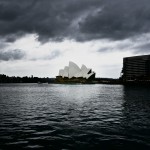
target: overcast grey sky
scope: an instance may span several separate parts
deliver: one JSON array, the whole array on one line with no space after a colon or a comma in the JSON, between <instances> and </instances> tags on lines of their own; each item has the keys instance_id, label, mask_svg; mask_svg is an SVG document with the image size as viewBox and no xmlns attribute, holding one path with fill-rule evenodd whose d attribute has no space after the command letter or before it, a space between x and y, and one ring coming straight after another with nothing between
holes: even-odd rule
<instances>
[{"instance_id":1,"label":"overcast grey sky","mask_svg":"<svg viewBox=\"0 0 150 150\"><path fill-rule=\"evenodd\" d=\"M69 60L73 61L80 66L84 64L95 71L97 77L112 77L116 78L120 76L122 65L122 61L123 57L135 55L149 54L150 50L150 0L0 0L0 74L3 74L19 76L32 75L42 77L55 77L58 73L59 69L68 64Z\"/></svg>"}]
</instances>

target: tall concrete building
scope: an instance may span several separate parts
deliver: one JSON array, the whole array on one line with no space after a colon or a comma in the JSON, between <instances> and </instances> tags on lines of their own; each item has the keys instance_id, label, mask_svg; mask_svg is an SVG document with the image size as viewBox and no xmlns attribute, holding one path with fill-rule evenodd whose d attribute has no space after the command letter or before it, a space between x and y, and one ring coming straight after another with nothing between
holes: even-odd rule
<instances>
[{"instance_id":1,"label":"tall concrete building","mask_svg":"<svg viewBox=\"0 0 150 150\"><path fill-rule=\"evenodd\" d=\"M143 56L139 56L127 57L123 59L123 63L122 76L123 80L150 80L150 55L141 55Z\"/></svg>"}]
</instances>

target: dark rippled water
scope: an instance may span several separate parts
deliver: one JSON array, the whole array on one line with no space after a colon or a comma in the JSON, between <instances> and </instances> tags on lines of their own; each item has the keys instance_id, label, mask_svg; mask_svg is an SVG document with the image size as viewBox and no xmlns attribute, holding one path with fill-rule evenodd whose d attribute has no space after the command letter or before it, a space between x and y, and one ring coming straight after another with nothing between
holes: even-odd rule
<instances>
[{"instance_id":1,"label":"dark rippled water","mask_svg":"<svg viewBox=\"0 0 150 150\"><path fill-rule=\"evenodd\" d=\"M46 84L1 84L0 87L0 150L11 149L58 149L62 150L73 149L100 149L104 150L111 149L109 150L126 149L150 149L150 88L142 87L125 87L121 85L68 85Z\"/></svg>"}]
</instances>

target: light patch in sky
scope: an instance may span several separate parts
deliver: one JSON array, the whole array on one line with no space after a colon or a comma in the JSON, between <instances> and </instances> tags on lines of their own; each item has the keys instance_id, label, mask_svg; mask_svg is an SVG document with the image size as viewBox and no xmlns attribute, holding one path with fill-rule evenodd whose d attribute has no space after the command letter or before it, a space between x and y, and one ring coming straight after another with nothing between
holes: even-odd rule
<instances>
[{"instance_id":1,"label":"light patch in sky","mask_svg":"<svg viewBox=\"0 0 150 150\"><path fill-rule=\"evenodd\" d=\"M24 59L20 60L4 62L0 62L0 69L1 67L0 73L4 73L13 76L13 75L18 76L26 76L24 75L30 76L32 75L42 77L54 77L58 75L58 71L65 66L68 65L69 61L73 61L81 67L82 64L85 64L88 68L92 68L96 73L96 77L108 77L119 78L122 66L123 57L130 56L133 54L128 50L124 51L120 51L120 46L125 44L130 41L117 42L113 42L106 40L97 40L86 42L77 42L73 40L65 40L61 42L55 42L51 41L43 44L36 40L37 35L33 34L30 34L18 40L9 47L10 48L12 47L16 49L22 49L26 52L26 56ZM108 49L108 50L103 51L103 48Z\"/></svg>"}]
</instances>

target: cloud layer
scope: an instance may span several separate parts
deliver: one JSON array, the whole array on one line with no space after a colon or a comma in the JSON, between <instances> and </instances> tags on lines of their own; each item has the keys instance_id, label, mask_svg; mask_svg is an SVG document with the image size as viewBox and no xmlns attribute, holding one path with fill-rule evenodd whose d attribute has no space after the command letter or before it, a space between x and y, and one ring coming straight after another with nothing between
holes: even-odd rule
<instances>
[{"instance_id":1,"label":"cloud layer","mask_svg":"<svg viewBox=\"0 0 150 150\"><path fill-rule=\"evenodd\" d=\"M45 1L37 0L24 1L22 0L14 0L10 2L10 0L0 0L0 30L1 36L5 36L8 42L14 41L18 36L21 36L27 33L38 33L40 41L44 41L48 39L55 40L61 40L67 38L75 39L79 41L84 40L91 40L101 38L109 38L113 40L123 39L138 35L142 33L150 32L150 0L110 0L61 0L43 0Z\"/></svg>"},{"instance_id":2,"label":"cloud layer","mask_svg":"<svg viewBox=\"0 0 150 150\"><path fill-rule=\"evenodd\" d=\"M47 71L47 75L56 75L61 65L66 65L70 59L71 60L77 63L82 63L88 66L91 64L96 66L91 66L92 68L96 67L95 71L100 75L111 75L115 72L120 72L122 65L122 58L125 57L134 55L147 54L150 52L150 0L0 0L0 73L7 73L11 75L20 74L20 75L27 74L35 74L45 76L45 72Z\"/></svg>"},{"instance_id":3,"label":"cloud layer","mask_svg":"<svg viewBox=\"0 0 150 150\"><path fill-rule=\"evenodd\" d=\"M19 60L25 57L25 53L21 50L17 49L13 50L5 51L0 51L0 61L6 61L15 60Z\"/></svg>"}]
</instances>

